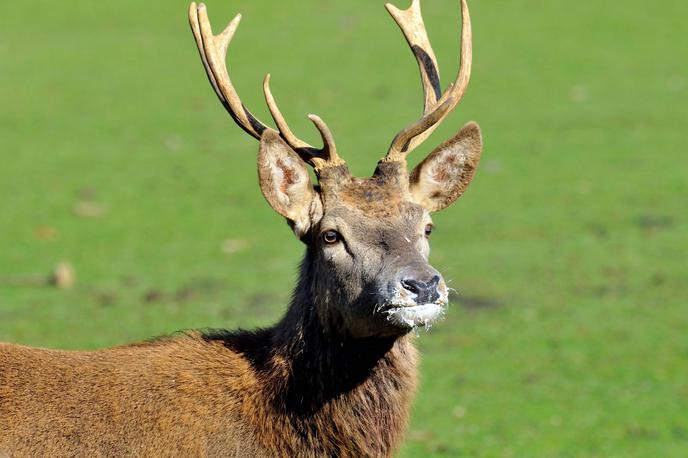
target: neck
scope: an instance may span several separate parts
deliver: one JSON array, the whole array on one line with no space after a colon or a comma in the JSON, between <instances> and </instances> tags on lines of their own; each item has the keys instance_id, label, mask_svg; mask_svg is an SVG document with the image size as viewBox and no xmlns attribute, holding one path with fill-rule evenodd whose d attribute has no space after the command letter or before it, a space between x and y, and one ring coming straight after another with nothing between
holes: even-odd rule
<instances>
[{"instance_id":1,"label":"neck","mask_svg":"<svg viewBox=\"0 0 688 458\"><path fill-rule=\"evenodd\" d=\"M332 456L340 454L342 449L350 451L353 456L387 456L393 453L400 441L406 427L411 399L415 391L416 369L416 352L409 337L384 337L354 338L323 326L317 314L319 309L316 297L311 254L307 252L301 267L301 275L289 309L284 317L276 326L253 335L253 339L237 338L242 345L231 345L250 359L261 380L265 381L262 396L266 416L275 424L281 424L282 444L275 444L277 454L311 450L318 456Z\"/></svg>"},{"instance_id":2,"label":"neck","mask_svg":"<svg viewBox=\"0 0 688 458\"><path fill-rule=\"evenodd\" d=\"M324 405L339 400L345 400L359 391L367 391L373 396L382 395L386 387L383 381L389 377L402 378L415 376L415 351L408 338L384 337L355 338L323 328L318 318L303 310L302 319L293 324L286 318L278 325L275 337L274 359L287 363L284 372L274 374L280 378L282 390L274 397L274 405L276 409L303 419L307 419L318 413ZM292 305L292 309L314 309L308 305Z\"/></svg>"}]
</instances>

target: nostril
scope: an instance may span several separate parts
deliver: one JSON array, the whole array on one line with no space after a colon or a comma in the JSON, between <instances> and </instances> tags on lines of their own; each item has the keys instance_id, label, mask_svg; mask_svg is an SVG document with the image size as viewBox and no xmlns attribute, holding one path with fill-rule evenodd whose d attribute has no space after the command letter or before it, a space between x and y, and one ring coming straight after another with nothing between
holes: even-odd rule
<instances>
[{"instance_id":1,"label":"nostril","mask_svg":"<svg viewBox=\"0 0 688 458\"><path fill-rule=\"evenodd\" d=\"M427 303L435 301L440 297L437 288L440 280L439 276L435 275L426 282L421 281L414 279L404 279L400 281L401 286L406 290L414 294L415 295L414 300L418 303Z\"/></svg>"},{"instance_id":2,"label":"nostril","mask_svg":"<svg viewBox=\"0 0 688 458\"><path fill-rule=\"evenodd\" d=\"M400 282L403 287L407 290L415 294L419 294L424 288L424 284L423 283L413 279L404 279L400 281Z\"/></svg>"}]
</instances>

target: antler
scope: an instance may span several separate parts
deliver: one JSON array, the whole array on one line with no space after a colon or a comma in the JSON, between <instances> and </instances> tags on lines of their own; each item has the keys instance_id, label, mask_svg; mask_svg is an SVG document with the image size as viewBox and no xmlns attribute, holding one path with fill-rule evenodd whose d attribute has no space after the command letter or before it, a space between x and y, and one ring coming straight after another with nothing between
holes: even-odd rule
<instances>
[{"instance_id":1,"label":"antler","mask_svg":"<svg viewBox=\"0 0 688 458\"><path fill-rule=\"evenodd\" d=\"M439 72L437 61L430 43L420 10L420 0L413 0L412 5L406 10L401 10L389 3L385 6L402 31L419 65L425 100L423 116L416 122L404 129L396 135L383 161L403 161L411 150L423 142L460 101L464 94L470 78L472 57L472 36L470 18L466 0L461 0L462 24L460 67L455 82L450 85L444 93L441 92Z\"/></svg>"},{"instance_id":2,"label":"antler","mask_svg":"<svg viewBox=\"0 0 688 458\"><path fill-rule=\"evenodd\" d=\"M242 102L229 77L228 70L225 63L227 50L241 19L241 15L237 14L220 35L213 35L205 5L192 2L189 8L189 20L202 61L211 85L222 104L237 124L246 132L255 138L260 139L263 132L269 127L254 116ZM297 152L302 159L313 166L317 171L323 168L341 165L346 163L338 156L332 134L326 124L316 115L308 115L319 131L324 143L323 148L316 148L297 138L290 129L277 106L269 87L270 75L265 76L263 86L264 94L271 114L283 139Z\"/></svg>"}]
</instances>

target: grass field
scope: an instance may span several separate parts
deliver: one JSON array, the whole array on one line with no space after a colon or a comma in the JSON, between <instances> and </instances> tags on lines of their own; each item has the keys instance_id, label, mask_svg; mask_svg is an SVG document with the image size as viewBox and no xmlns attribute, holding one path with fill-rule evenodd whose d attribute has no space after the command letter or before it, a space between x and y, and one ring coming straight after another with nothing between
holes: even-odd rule
<instances>
[{"instance_id":1,"label":"grass field","mask_svg":"<svg viewBox=\"0 0 688 458\"><path fill-rule=\"evenodd\" d=\"M422 382L403 456L566 457L688 457L688 162L685 145L688 128L688 62L685 44L686 3L676 0L652 2L472 1L475 42L473 80L463 104L413 157L416 162L468 120L478 120L485 136L484 160L469 191L454 207L435 215L432 261L458 291L445 321L417 339L423 355ZM274 323L285 308L303 247L261 197L255 173L256 143L233 125L207 84L186 20L186 2L8 2L0 16L0 277L0 341L64 348L98 348L195 327L249 327ZM415 63L381 1L302 0L288 3L265 0L209 1L209 10L217 30L239 10L245 17L230 51L233 79L247 106L267 121L261 90L262 75L270 70L273 90L294 131L315 143L317 135L304 114L319 113L329 124L354 173L367 176L395 133L420 114L421 96ZM446 84L457 70L458 1L425 0L424 11ZM10 277L48 272L59 260L73 263L79 284L70 291L8 285Z\"/></svg>"}]
</instances>

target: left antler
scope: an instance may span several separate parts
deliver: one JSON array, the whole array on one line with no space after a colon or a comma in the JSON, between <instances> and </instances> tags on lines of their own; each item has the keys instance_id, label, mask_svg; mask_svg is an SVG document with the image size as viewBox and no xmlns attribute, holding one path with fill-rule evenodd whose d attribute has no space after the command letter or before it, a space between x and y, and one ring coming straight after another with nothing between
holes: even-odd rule
<instances>
[{"instance_id":1,"label":"left antler","mask_svg":"<svg viewBox=\"0 0 688 458\"><path fill-rule=\"evenodd\" d=\"M230 79L225 62L228 47L241 19L241 14L236 15L220 35L213 35L205 5L193 2L189 9L189 20L203 64L212 87L223 105L237 124L245 131L256 139L260 139L264 131L269 127L255 117L243 104ZM323 148L316 148L297 138L290 129L276 104L269 87L270 75L267 74L263 84L264 93L271 114L279 130L281 136L299 155L302 159L315 167L316 171L320 169L344 164L343 160L338 156L332 134L326 124L317 115L308 115L319 131L324 143Z\"/></svg>"},{"instance_id":2,"label":"left antler","mask_svg":"<svg viewBox=\"0 0 688 458\"><path fill-rule=\"evenodd\" d=\"M387 9L402 31L419 65L425 100L423 116L417 121L400 132L396 135L383 161L404 161L408 153L424 141L449 113L457 106L464 94L470 78L472 58L472 36L470 18L466 0L461 0L462 22L461 51L461 63L455 82L442 94L440 85L439 68L426 31L420 8L420 0L413 0L411 7L406 10L401 10L390 4L386 4Z\"/></svg>"}]
</instances>

